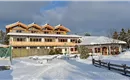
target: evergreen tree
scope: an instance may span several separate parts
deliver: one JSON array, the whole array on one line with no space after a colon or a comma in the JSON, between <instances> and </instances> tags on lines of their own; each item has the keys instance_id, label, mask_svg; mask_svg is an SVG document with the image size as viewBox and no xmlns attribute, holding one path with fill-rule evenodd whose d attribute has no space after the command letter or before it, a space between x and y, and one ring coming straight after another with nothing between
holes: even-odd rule
<instances>
[{"instance_id":1,"label":"evergreen tree","mask_svg":"<svg viewBox=\"0 0 130 80\"><path fill-rule=\"evenodd\" d=\"M3 39L4 39L2 43L8 45L9 43L9 36L5 35Z\"/></svg>"},{"instance_id":2,"label":"evergreen tree","mask_svg":"<svg viewBox=\"0 0 130 80\"><path fill-rule=\"evenodd\" d=\"M125 40L127 43L127 48L130 48L130 30L129 28L126 34Z\"/></svg>"},{"instance_id":3,"label":"evergreen tree","mask_svg":"<svg viewBox=\"0 0 130 80\"><path fill-rule=\"evenodd\" d=\"M6 34L6 33L1 30L0 31L0 43L5 44L6 44L7 40L8 42L8 38Z\"/></svg>"},{"instance_id":4,"label":"evergreen tree","mask_svg":"<svg viewBox=\"0 0 130 80\"><path fill-rule=\"evenodd\" d=\"M126 41L125 36L126 38L126 33L124 29L122 27L122 29L119 35L119 40Z\"/></svg>"},{"instance_id":5,"label":"evergreen tree","mask_svg":"<svg viewBox=\"0 0 130 80\"><path fill-rule=\"evenodd\" d=\"M130 29L129 28L127 33L130 33Z\"/></svg>"},{"instance_id":6,"label":"evergreen tree","mask_svg":"<svg viewBox=\"0 0 130 80\"><path fill-rule=\"evenodd\" d=\"M85 46L79 46L78 49L79 54L80 52L80 57L81 59L85 59L89 57L89 52L90 52L88 48Z\"/></svg>"},{"instance_id":7,"label":"evergreen tree","mask_svg":"<svg viewBox=\"0 0 130 80\"><path fill-rule=\"evenodd\" d=\"M90 34L86 32L85 35L86 36L92 36Z\"/></svg>"}]
</instances>

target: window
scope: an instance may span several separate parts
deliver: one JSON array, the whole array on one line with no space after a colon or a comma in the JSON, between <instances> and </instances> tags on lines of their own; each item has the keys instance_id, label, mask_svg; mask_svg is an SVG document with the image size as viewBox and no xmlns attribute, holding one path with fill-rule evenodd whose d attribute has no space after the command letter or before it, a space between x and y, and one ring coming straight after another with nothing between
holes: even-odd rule
<instances>
[{"instance_id":1,"label":"window","mask_svg":"<svg viewBox=\"0 0 130 80\"><path fill-rule=\"evenodd\" d=\"M73 48L71 48L71 51L73 51Z\"/></svg>"},{"instance_id":2,"label":"window","mask_svg":"<svg viewBox=\"0 0 130 80\"><path fill-rule=\"evenodd\" d=\"M67 51L66 47L65 50L66 51Z\"/></svg>"},{"instance_id":3,"label":"window","mask_svg":"<svg viewBox=\"0 0 130 80\"><path fill-rule=\"evenodd\" d=\"M78 43L78 40L76 39L71 39L71 42L76 43Z\"/></svg>"},{"instance_id":4,"label":"window","mask_svg":"<svg viewBox=\"0 0 130 80\"><path fill-rule=\"evenodd\" d=\"M54 40L50 39L45 39L45 42L52 42Z\"/></svg>"},{"instance_id":5,"label":"window","mask_svg":"<svg viewBox=\"0 0 130 80\"><path fill-rule=\"evenodd\" d=\"M31 33L37 33L37 31L31 31Z\"/></svg>"},{"instance_id":6,"label":"window","mask_svg":"<svg viewBox=\"0 0 130 80\"><path fill-rule=\"evenodd\" d=\"M62 34L60 32L56 32L56 34Z\"/></svg>"},{"instance_id":7,"label":"window","mask_svg":"<svg viewBox=\"0 0 130 80\"><path fill-rule=\"evenodd\" d=\"M75 51L77 51L77 48L75 48Z\"/></svg>"},{"instance_id":8,"label":"window","mask_svg":"<svg viewBox=\"0 0 130 80\"><path fill-rule=\"evenodd\" d=\"M41 38L40 37L38 41L41 42Z\"/></svg>"},{"instance_id":9,"label":"window","mask_svg":"<svg viewBox=\"0 0 130 80\"><path fill-rule=\"evenodd\" d=\"M95 49L95 53L97 53L98 52L96 47Z\"/></svg>"},{"instance_id":10,"label":"window","mask_svg":"<svg viewBox=\"0 0 130 80\"><path fill-rule=\"evenodd\" d=\"M30 38L30 42L41 42L41 38Z\"/></svg>"},{"instance_id":11,"label":"window","mask_svg":"<svg viewBox=\"0 0 130 80\"><path fill-rule=\"evenodd\" d=\"M25 41L26 38L16 38L16 41Z\"/></svg>"},{"instance_id":12,"label":"window","mask_svg":"<svg viewBox=\"0 0 130 80\"><path fill-rule=\"evenodd\" d=\"M100 52L100 48L98 48L98 54Z\"/></svg>"},{"instance_id":13,"label":"window","mask_svg":"<svg viewBox=\"0 0 130 80\"><path fill-rule=\"evenodd\" d=\"M23 31L21 30L16 30L17 33L21 33Z\"/></svg>"},{"instance_id":14,"label":"window","mask_svg":"<svg viewBox=\"0 0 130 80\"><path fill-rule=\"evenodd\" d=\"M50 32L46 32L45 30L44 34L48 34Z\"/></svg>"},{"instance_id":15,"label":"window","mask_svg":"<svg viewBox=\"0 0 130 80\"><path fill-rule=\"evenodd\" d=\"M58 42L67 42L67 39L58 39Z\"/></svg>"}]
</instances>

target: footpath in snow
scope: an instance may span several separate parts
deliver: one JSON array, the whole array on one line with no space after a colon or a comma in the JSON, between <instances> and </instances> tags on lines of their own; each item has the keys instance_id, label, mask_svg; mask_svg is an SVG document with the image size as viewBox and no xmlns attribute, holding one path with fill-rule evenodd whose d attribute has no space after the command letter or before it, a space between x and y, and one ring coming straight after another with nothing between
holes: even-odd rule
<instances>
[{"instance_id":1,"label":"footpath in snow","mask_svg":"<svg viewBox=\"0 0 130 80\"><path fill-rule=\"evenodd\" d=\"M54 59L51 61L46 62L45 60L43 64L38 63L38 61L36 60L31 59L27 58L18 58L13 60L12 70L4 71L0 71L0 79L3 80L35 80L35 79L38 80L129 80L129 77L124 76L118 73L114 72L104 69L96 67L91 64L91 60L87 60L75 59L71 60L73 59L66 60L60 59ZM2 61L1 59L0 64Z\"/></svg>"}]
</instances>

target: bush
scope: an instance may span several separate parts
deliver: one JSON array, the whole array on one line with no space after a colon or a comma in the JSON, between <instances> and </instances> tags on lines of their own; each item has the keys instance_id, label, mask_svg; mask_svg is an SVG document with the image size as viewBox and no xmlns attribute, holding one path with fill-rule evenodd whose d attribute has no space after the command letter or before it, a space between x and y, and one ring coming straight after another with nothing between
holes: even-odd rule
<instances>
[{"instance_id":1,"label":"bush","mask_svg":"<svg viewBox=\"0 0 130 80\"><path fill-rule=\"evenodd\" d=\"M55 52L52 48L49 52L49 55L54 55L55 53Z\"/></svg>"},{"instance_id":2,"label":"bush","mask_svg":"<svg viewBox=\"0 0 130 80\"><path fill-rule=\"evenodd\" d=\"M0 70L10 70L10 66L0 66Z\"/></svg>"},{"instance_id":3,"label":"bush","mask_svg":"<svg viewBox=\"0 0 130 80\"><path fill-rule=\"evenodd\" d=\"M84 46L81 46L78 48L78 52L80 53L80 58L83 59L87 59L89 56L89 52L90 52L88 48Z\"/></svg>"},{"instance_id":4,"label":"bush","mask_svg":"<svg viewBox=\"0 0 130 80\"><path fill-rule=\"evenodd\" d=\"M49 53L49 55L61 54L64 54L60 52L62 51L58 49L57 49L51 49Z\"/></svg>"},{"instance_id":5,"label":"bush","mask_svg":"<svg viewBox=\"0 0 130 80\"><path fill-rule=\"evenodd\" d=\"M60 50L59 49L55 49L55 54L62 54Z\"/></svg>"}]
</instances>

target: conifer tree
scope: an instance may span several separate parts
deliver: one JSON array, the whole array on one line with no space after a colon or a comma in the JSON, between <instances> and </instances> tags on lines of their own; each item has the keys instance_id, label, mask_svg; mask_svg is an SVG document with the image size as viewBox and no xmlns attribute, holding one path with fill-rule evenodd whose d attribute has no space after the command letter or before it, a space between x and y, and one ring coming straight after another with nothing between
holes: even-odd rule
<instances>
[{"instance_id":1,"label":"conifer tree","mask_svg":"<svg viewBox=\"0 0 130 80\"><path fill-rule=\"evenodd\" d=\"M127 43L127 48L130 48L130 30L129 28L126 34L125 40Z\"/></svg>"},{"instance_id":2,"label":"conifer tree","mask_svg":"<svg viewBox=\"0 0 130 80\"><path fill-rule=\"evenodd\" d=\"M123 27L119 35L119 40L126 41L125 36L126 38L126 33Z\"/></svg>"},{"instance_id":3,"label":"conifer tree","mask_svg":"<svg viewBox=\"0 0 130 80\"><path fill-rule=\"evenodd\" d=\"M91 36L89 32L88 34L86 31L85 36Z\"/></svg>"}]
</instances>

